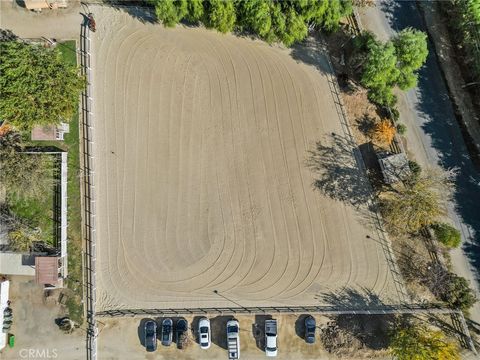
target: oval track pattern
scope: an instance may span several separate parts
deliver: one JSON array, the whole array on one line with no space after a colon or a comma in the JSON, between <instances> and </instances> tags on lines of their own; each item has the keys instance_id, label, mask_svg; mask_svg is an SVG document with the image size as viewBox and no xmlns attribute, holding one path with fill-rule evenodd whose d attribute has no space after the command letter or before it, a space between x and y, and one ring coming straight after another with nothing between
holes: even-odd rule
<instances>
[{"instance_id":1,"label":"oval track pattern","mask_svg":"<svg viewBox=\"0 0 480 360\"><path fill-rule=\"evenodd\" d=\"M316 142L332 132L341 133L340 121L336 112L325 74L314 67L295 61L287 51L262 43L200 29L165 29L161 26L141 23L122 13L102 8L99 12L99 28L94 37L94 90L98 265L97 272L98 309L232 306L313 305L319 303L319 295L350 288L371 290L386 299L394 297L394 286L381 246L365 237L369 232L354 209L324 196L313 188L314 176L305 164L308 152ZM319 52L319 61L326 61Z\"/></svg>"}]
</instances>

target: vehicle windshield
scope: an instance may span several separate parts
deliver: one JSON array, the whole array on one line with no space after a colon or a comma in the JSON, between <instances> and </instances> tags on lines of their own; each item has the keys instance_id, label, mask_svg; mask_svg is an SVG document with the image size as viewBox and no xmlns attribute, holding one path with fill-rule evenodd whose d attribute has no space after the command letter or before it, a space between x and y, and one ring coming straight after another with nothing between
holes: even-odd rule
<instances>
[{"instance_id":1,"label":"vehicle windshield","mask_svg":"<svg viewBox=\"0 0 480 360\"><path fill-rule=\"evenodd\" d=\"M169 333L164 333L163 335L163 339L164 341L169 340Z\"/></svg>"},{"instance_id":2,"label":"vehicle windshield","mask_svg":"<svg viewBox=\"0 0 480 360\"><path fill-rule=\"evenodd\" d=\"M267 347L267 351L273 352L277 350L276 349L275 347Z\"/></svg>"},{"instance_id":3,"label":"vehicle windshield","mask_svg":"<svg viewBox=\"0 0 480 360\"><path fill-rule=\"evenodd\" d=\"M238 330L237 326L228 326L227 331L229 333L234 333L238 332Z\"/></svg>"},{"instance_id":4,"label":"vehicle windshield","mask_svg":"<svg viewBox=\"0 0 480 360\"><path fill-rule=\"evenodd\" d=\"M205 327L200 327L200 333L208 333L208 327L207 327L203 326Z\"/></svg>"}]
</instances>

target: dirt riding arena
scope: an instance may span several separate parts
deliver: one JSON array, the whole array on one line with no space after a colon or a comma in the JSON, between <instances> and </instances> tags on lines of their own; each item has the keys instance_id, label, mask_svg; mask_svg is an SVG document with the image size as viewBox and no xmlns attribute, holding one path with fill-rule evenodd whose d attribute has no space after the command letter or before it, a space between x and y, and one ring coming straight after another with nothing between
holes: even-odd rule
<instances>
[{"instance_id":1,"label":"dirt riding arena","mask_svg":"<svg viewBox=\"0 0 480 360\"><path fill-rule=\"evenodd\" d=\"M161 26L142 22L121 11L96 6L97 32L92 36L93 52L94 136L97 250L97 310L230 306L277 306L326 304L325 295L348 289L373 291L384 301L396 301L395 288L386 258L375 232L367 227L364 213L315 189L315 174L308 162L317 140L329 145L332 132L344 136L327 79L328 64L321 52L298 49L293 52L260 42L197 28L166 29ZM347 152L345 156L354 163L353 156Z\"/></svg>"}]
</instances>

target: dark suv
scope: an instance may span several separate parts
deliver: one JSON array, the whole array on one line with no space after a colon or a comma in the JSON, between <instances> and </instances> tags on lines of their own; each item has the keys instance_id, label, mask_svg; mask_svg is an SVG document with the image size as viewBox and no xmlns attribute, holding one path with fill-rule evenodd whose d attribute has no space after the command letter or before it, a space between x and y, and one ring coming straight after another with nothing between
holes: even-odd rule
<instances>
[{"instance_id":1,"label":"dark suv","mask_svg":"<svg viewBox=\"0 0 480 360\"><path fill-rule=\"evenodd\" d=\"M173 323L172 319L168 318L162 321L161 334L161 341L162 345L166 346L170 346L172 341L173 329Z\"/></svg>"},{"instance_id":2,"label":"dark suv","mask_svg":"<svg viewBox=\"0 0 480 360\"><path fill-rule=\"evenodd\" d=\"M305 341L310 344L311 344L315 343L315 339L316 323L315 318L311 316L309 316L305 318Z\"/></svg>"},{"instance_id":3,"label":"dark suv","mask_svg":"<svg viewBox=\"0 0 480 360\"><path fill-rule=\"evenodd\" d=\"M187 340L188 322L184 319L179 319L176 324L176 332L177 348L179 349L183 349L185 345Z\"/></svg>"},{"instance_id":4,"label":"dark suv","mask_svg":"<svg viewBox=\"0 0 480 360\"><path fill-rule=\"evenodd\" d=\"M145 343L146 351L151 352L155 351L157 348L157 343L156 330L157 326L155 322L156 321L150 320L145 322L144 333L145 331Z\"/></svg>"}]
</instances>

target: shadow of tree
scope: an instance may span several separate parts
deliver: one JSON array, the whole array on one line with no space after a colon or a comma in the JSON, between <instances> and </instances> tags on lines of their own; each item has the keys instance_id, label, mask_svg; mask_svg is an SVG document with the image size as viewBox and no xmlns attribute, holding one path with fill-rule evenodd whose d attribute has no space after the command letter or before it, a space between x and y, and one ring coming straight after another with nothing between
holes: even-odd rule
<instances>
[{"instance_id":1,"label":"shadow of tree","mask_svg":"<svg viewBox=\"0 0 480 360\"><path fill-rule=\"evenodd\" d=\"M146 1L142 0L131 1L133 0L104 0L104 3L108 5L117 10L126 12L132 17L137 19L143 23L157 23L157 18L155 14L155 8Z\"/></svg>"},{"instance_id":2,"label":"shadow of tree","mask_svg":"<svg viewBox=\"0 0 480 360\"><path fill-rule=\"evenodd\" d=\"M354 148L348 140L338 135L333 134L329 140L322 142L318 141L313 150L309 150L306 162L307 167L311 170L315 177L313 186L327 196L335 200L342 201L357 206L367 203L371 196L367 178L359 168L355 159Z\"/></svg>"},{"instance_id":3,"label":"shadow of tree","mask_svg":"<svg viewBox=\"0 0 480 360\"><path fill-rule=\"evenodd\" d=\"M375 119L371 117L367 114L363 114L365 115L355 121L357 122L356 123L360 132L362 132L362 134L366 136L370 136L375 126Z\"/></svg>"},{"instance_id":4,"label":"shadow of tree","mask_svg":"<svg viewBox=\"0 0 480 360\"><path fill-rule=\"evenodd\" d=\"M224 349L227 349L226 329L226 325L229 320L233 319L233 316L217 316L209 320L211 323L211 337L212 337L211 341L218 346Z\"/></svg>"},{"instance_id":5,"label":"shadow of tree","mask_svg":"<svg viewBox=\"0 0 480 360\"><path fill-rule=\"evenodd\" d=\"M318 70L323 73L332 73L330 66L329 66L325 47L321 39L321 34L315 34L308 37L303 41L292 46L290 55L293 59L304 63L308 65L312 65Z\"/></svg>"},{"instance_id":6,"label":"shadow of tree","mask_svg":"<svg viewBox=\"0 0 480 360\"><path fill-rule=\"evenodd\" d=\"M363 315L365 314L345 315L331 316L332 321L327 326L322 328L320 337L326 348L335 348L342 345L356 347L359 349L378 350L383 350L388 348L390 341L389 334L394 327L396 318L394 314L374 315ZM319 296L323 301L342 309L379 309L385 306L381 299L376 294L369 290L365 289L359 290L348 288L341 292L323 294Z\"/></svg>"},{"instance_id":7,"label":"shadow of tree","mask_svg":"<svg viewBox=\"0 0 480 360\"><path fill-rule=\"evenodd\" d=\"M310 316L312 316L309 314L300 314L295 322L295 332L297 336L303 340L305 340L305 319Z\"/></svg>"},{"instance_id":8,"label":"shadow of tree","mask_svg":"<svg viewBox=\"0 0 480 360\"><path fill-rule=\"evenodd\" d=\"M145 323L148 321L154 320L151 318L142 318L137 329L137 334L141 345L144 346L145 346ZM158 324L157 322L157 326L158 328ZM158 329L157 330L158 332Z\"/></svg>"},{"instance_id":9,"label":"shadow of tree","mask_svg":"<svg viewBox=\"0 0 480 360\"><path fill-rule=\"evenodd\" d=\"M256 343L257 348L264 352L265 349L265 321L268 320L272 319L272 315L255 315L255 322L252 326L252 330Z\"/></svg>"}]
</instances>

